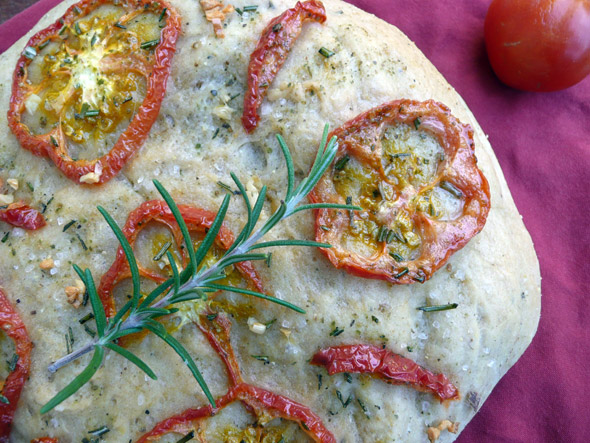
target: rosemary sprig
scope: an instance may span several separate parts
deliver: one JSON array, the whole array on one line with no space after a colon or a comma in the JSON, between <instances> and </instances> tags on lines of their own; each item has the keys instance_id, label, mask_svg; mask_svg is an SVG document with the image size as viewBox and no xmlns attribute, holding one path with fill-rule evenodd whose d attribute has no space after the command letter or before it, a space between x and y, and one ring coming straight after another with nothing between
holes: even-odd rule
<instances>
[{"instance_id":1,"label":"rosemary sprig","mask_svg":"<svg viewBox=\"0 0 590 443\"><path fill-rule=\"evenodd\" d=\"M218 284L218 281L226 277L224 270L229 266L243 261L268 260L268 254L252 252L258 249L281 246L304 246L329 248L330 245L313 241L289 239L259 242L280 221L302 210L325 208L356 210L362 209L355 206L323 203L299 205L314 187L335 158L337 147L335 136L328 143L328 128L326 124L318 153L308 176L295 188L293 161L287 145L281 136L277 135L278 143L285 157L288 179L286 196L275 213L256 230L266 196L267 188L263 186L256 201L252 204L241 181L232 172L231 177L235 183L247 209L246 223L234 242L217 262L206 267L203 262L223 223L231 198L229 194L225 195L216 217L199 247L195 250L187 227L173 199L158 181L154 179L154 185L168 205L181 231L189 261L185 269L179 271L173 256L168 250L164 251L172 268L172 276L153 290L142 300L138 266L132 249L120 228L112 218L102 207L98 208L120 243L129 265L133 289L131 299L111 318L107 319L90 270L83 270L74 264L74 269L86 286L98 335L88 344L61 358L49 366L48 370L53 373L89 352L94 352L92 359L84 370L41 409L41 413L46 413L75 393L92 378L101 365L107 350L114 351L130 361L153 379L157 379L156 375L143 360L128 350L116 344L120 337L146 330L150 331L174 349L188 367L210 402L215 407L215 403L206 383L189 353L156 319L176 312L175 304L193 300L207 300L207 294L221 290L252 296L276 303L300 313L306 311L288 302L255 291Z\"/></svg>"}]
</instances>

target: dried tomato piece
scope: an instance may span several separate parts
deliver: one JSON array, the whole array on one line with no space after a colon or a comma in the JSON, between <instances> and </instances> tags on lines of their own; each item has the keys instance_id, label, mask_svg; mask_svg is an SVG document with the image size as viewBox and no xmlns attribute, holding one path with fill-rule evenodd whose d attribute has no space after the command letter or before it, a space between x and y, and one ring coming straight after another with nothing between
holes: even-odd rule
<instances>
[{"instance_id":1,"label":"dried tomato piece","mask_svg":"<svg viewBox=\"0 0 590 443\"><path fill-rule=\"evenodd\" d=\"M152 221L166 226L171 232L177 250L182 252L184 240L181 231L168 206L164 201L155 200L144 203L130 213L126 223L122 230L126 238L133 248L140 232ZM114 287L124 279L130 278L131 274L123 249L119 247L115 260L109 269L102 278L98 289L98 293L104 306L107 317L113 316L116 310L113 294ZM179 209L190 233L196 234L200 233L205 234L213 223L216 213L185 205L178 205ZM248 262L242 262L235 265L240 274L259 291L263 291L262 281L252 264ZM215 245L222 250L228 249L234 241L234 236L228 228L222 226L215 240ZM159 273L150 270L138 263L140 275L158 283L165 281L167 277ZM185 267L188 262L186 254L182 254L182 262Z\"/></svg>"},{"instance_id":2,"label":"dried tomato piece","mask_svg":"<svg viewBox=\"0 0 590 443\"><path fill-rule=\"evenodd\" d=\"M265 416L265 420L276 418L281 418L298 423L303 431L316 442L327 443L336 442L335 437L324 425L320 418L307 407L296 402L286 397L245 383L241 383L233 388L216 402L217 409L209 405L196 409L189 409L177 415L164 420L158 424L149 432L140 438L136 443L144 443L157 440L161 436L171 432L185 434L192 431L197 435L202 432L203 421L217 413L232 402L241 401L253 411L257 417ZM257 427L258 432L262 432L265 428ZM200 441L204 441L201 437Z\"/></svg>"},{"instance_id":3,"label":"dried tomato piece","mask_svg":"<svg viewBox=\"0 0 590 443\"><path fill-rule=\"evenodd\" d=\"M257 113L269 86L286 60L289 53L301 31L304 21L309 20L324 23L326 19L326 13L323 5L320 1L310 0L302 3L298 1L294 8L287 10L280 15L271 20L262 32L256 48L251 55L248 70L248 84L244 99L244 106L242 122L247 133L252 132L256 127L260 118Z\"/></svg>"},{"instance_id":4,"label":"dried tomato piece","mask_svg":"<svg viewBox=\"0 0 590 443\"><path fill-rule=\"evenodd\" d=\"M373 374L392 384L408 384L420 391L429 392L438 397L441 402L451 400L458 400L460 397L458 389L442 374L435 374L420 366L412 360L401 356L385 349L370 345L345 345L328 348L318 351L311 360L311 364L325 367L330 375L343 372Z\"/></svg>"},{"instance_id":5,"label":"dried tomato piece","mask_svg":"<svg viewBox=\"0 0 590 443\"><path fill-rule=\"evenodd\" d=\"M17 202L19 203L13 203L4 208L0 208L0 221L8 223L13 226L22 228L28 230L38 230L46 225L45 219L41 213L35 209L23 203Z\"/></svg>"},{"instance_id":6,"label":"dried tomato piece","mask_svg":"<svg viewBox=\"0 0 590 443\"><path fill-rule=\"evenodd\" d=\"M227 316L222 312L216 312L210 309L199 316L199 321L196 325L207 338L210 344L224 363L230 379L230 386L234 386L242 382L241 372L230 340L231 322Z\"/></svg>"},{"instance_id":7,"label":"dried tomato piece","mask_svg":"<svg viewBox=\"0 0 590 443\"><path fill-rule=\"evenodd\" d=\"M48 156L66 176L77 183L98 184L106 182L120 171L125 164L144 143L159 112L181 25L179 14L165 1L151 2L143 0L83 0L70 7L60 19L31 38L17 63L13 78L12 93L8 115L9 126L23 147L40 156Z\"/></svg>"},{"instance_id":8,"label":"dried tomato piece","mask_svg":"<svg viewBox=\"0 0 590 443\"><path fill-rule=\"evenodd\" d=\"M39 438L31 440L31 443L59 443L58 439L49 437L42 437L40 438Z\"/></svg>"},{"instance_id":9,"label":"dried tomato piece","mask_svg":"<svg viewBox=\"0 0 590 443\"><path fill-rule=\"evenodd\" d=\"M358 116L331 133L339 139L339 150L333 165L322 178L309 197L312 202L346 203L362 207L362 212L322 209L316 212L316 241L332 244L332 248L322 250L336 268L343 268L358 276L385 280L398 284L424 282L458 250L483 228L490 208L489 188L487 181L477 166L474 153L473 132L469 126L461 124L445 105L432 101L399 100L381 105Z\"/></svg>"},{"instance_id":10,"label":"dried tomato piece","mask_svg":"<svg viewBox=\"0 0 590 443\"><path fill-rule=\"evenodd\" d=\"M19 315L10 303L2 289L0 287L0 326L5 334L14 342L15 348L15 356L10 365L11 370L0 391L1 396L0 399L0 442L8 442L13 418L20 396L24 384L28 377L30 365L30 355L32 348L32 343L30 340L24 324Z\"/></svg>"}]
</instances>

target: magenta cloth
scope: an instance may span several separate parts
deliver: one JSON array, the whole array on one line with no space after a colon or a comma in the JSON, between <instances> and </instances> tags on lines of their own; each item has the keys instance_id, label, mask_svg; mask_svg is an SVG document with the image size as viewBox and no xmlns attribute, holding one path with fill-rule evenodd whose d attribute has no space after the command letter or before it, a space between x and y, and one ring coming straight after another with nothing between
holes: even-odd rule
<instances>
[{"instance_id":1,"label":"magenta cloth","mask_svg":"<svg viewBox=\"0 0 590 443\"><path fill-rule=\"evenodd\" d=\"M585 387L590 373L590 307L586 298L590 293L590 229L585 220L590 212L590 78L565 91L543 94L519 92L505 87L495 78L487 61L483 40L483 23L490 0L353 0L353 4L397 26L411 38L462 96L487 134L502 167L516 203L532 236L541 265L542 283L542 314L538 332L525 354L499 383L479 412L459 438L458 442L586 442L590 435L590 399ZM0 26L0 53L6 49L32 26L58 0L41 0L36 5Z\"/></svg>"}]
</instances>

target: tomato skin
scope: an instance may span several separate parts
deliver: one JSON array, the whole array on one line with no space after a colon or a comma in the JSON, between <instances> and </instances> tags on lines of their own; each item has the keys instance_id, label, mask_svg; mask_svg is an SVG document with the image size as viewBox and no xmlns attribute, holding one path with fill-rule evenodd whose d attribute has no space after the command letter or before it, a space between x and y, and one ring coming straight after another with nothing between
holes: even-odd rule
<instances>
[{"instance_id":1,"label":"tomato skin","mask_svg":"<svg viewBox=\"0 0 590 443\"><path fill-rule=\"evenodd\" d=\"M335 443L336 439L333 435L324 425L320 418L307 407L296 402L284 396L245 383L241 383L231 389L227 394L216 401L217 408L208 405L195 409L189 409L179 414L164 420L159 423L149 432L141 437L136 443L145 443L153 441L158 441L159 437L169 432L186 433L190 431L199 429L200 422L214 415L234 401L241 401L251 408L258 415L268 415L298 422L302 424L302 429L317 443Z\"/></svg>"},{"instance_id":2,"label":"tomato skin","mask_svg":"<svg viewBox=\"0 0 590 443\"><path fill-rule=\"evenodd\" d=\"M332 347L318 351L313 357L310 364L325 367L330 375L345 372L350 373L373 374L392 384L408 384L420 391L429 392L436 396L441 402L460 399L459 390L442 374L435 374L420 366L412 360L401 356L390 351L376 346L360 344L362 345L348 345Z\"/></svg>"},{"instance_id":3,"label":"tomato skin","mask_svg":"<svg viewBox=\"0 0 590 443\"><path fill-rule=\"evenodd\" d=\"M313 20L323 24L326 19L326 13L323 5L320 1L310 0L302 3L297 1L297 5L271 20L262 32L260 39L255 50L251 55L248 70L248 83L244 99L244 109L242 119L243 126L247 133L251 133L256 127L260 118L257 112L269 86L286 60L291 49L302 29L303 22L307 20Z\"/></svg>"},{"instance_id":4,"label":"tomato skin","mask_svg":"<svg viewBox=\"0 0 590 443\"><path fill-rule=\"evenodd\" d=\"M166 1L159 1L162 11L166 10L167 23L161 32L160 42L155 49L154 54L155 61L149 72L144 72L147 79L147 90L144 100L126 129L120 136L108 153L94 160L74 160L67 151L65 135L60 125L50 133L42 135L34 135L21 120L25 107L26 93L27 67L31 61L24 54L19 58L13 75L12 92L9 109L7 115L9 126L23 148L38 156L50 158L54 163L68 178L77 183L85 174L100 172L98 181L93 185L99 185L109 180L119 172L147 139L149 132L159 113L161 103L165 95L167 79L169 75L178 37L181 30L181 19L177 12ZM84 16L104 4L114 3L112 0L82 0L69 8L64 15L53 24L34 35L27 43L27 47L35 48L53 38L57 38L64 24L69 25L79 18L78 9ZM133 0L136 8L142 8L151 3L145 0Z\"/></svg>"},{"instance_id":5,"label":"tomato skin","mask_svg":"<svg viewBox=\"0 0 590 443\"><path fill-rule=\"evenodd\" d=\"M501 81L514 88L528 91L549 92L567 88L583 80L590 72L590 0L493 0L486 16L484 28L486 47L489 59L494 71Z\"/></svg>"},{"instance_id":6,"label":"tomato skin","mask_svg":"<svg viewBox=\"0 0 590 443\"><path fill-rule=\"evenodd\" d=\"M5 334L14 342L16 355L18 355L18 360L14 370L8 375L0 392L8 401L9 403L0 402L0 443L8 443L13 418L24 384L28 377L30 366L30 356L33 345L30 340L25 326L16 310L13 308L2 289L0 287L0 326Z\"/></svg>"},{"instance_id":7,"label":"tomato skin","mask_svg":"<svg viewBox=\"0 0 590 443\"><path fill-rule=\"evenodd\" d=\"M13 203L6 208L0 210L0 220L12 225L13 226L22 228L28 230L37 230L45 226L46 224L45 220L42 214L38 211L22 203Z\"/></svg>"}]
</instances>

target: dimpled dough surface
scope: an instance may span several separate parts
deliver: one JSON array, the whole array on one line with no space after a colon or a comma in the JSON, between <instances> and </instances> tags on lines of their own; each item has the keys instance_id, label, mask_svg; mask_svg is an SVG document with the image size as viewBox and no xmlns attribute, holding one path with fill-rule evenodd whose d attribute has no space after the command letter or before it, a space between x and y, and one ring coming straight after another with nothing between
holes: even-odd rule
<instances>
[{"instance_id":1,"label":"dimpled dough surface","mask_svg":"<svg viewBox=\"0 0 590 443\"><path fill-rule=\"evenodd\" d=\"M75 281L71 263L90 268L97 282L113 261L118 242L95 208L102 204L122 226L128 214L143 201L159 197L150 180L158 178L178 202L216 210L224 194L217 181L229 183L231 170L241 178L253 198L264 183L269 189L263 219L278 205L286 187L286 168L274 135L281 132L291 148L298 180L309 170L325 122L333 128L376 105L399 98L433 99L448 105L456 117L474 127L477 161L490 183L492 207L485 228L426 283L400 286L358 278L336 269L317 250L291 247L273 250L272 267L258 266L268 292L307 309L304 316L265 302L234 298L235 303L248 303L248 313L234 315L232 341L246 381L287 396L312 408L340 441L427 441L426 428L445 419L459 422L462 430L504 373L516 362L534 336L540 314L540 278L537 258L488 141L462 99L408 39L396 28L347 4L334 0L326 0L327 24L307 23L262 105L260 127L248 137L240 124L248 61L262 29L270 19L295 4L288 0L261 1L256 13L230 14L223 39L217 39L196 0L171 1L183 18L183 27L161 111L144 146L118 176L103 186L89 188L72 184L49 161L22 150L5 123L13 68L29 37L58 18L73 1L65 2L46 15L29 34L1 56L0 177L17 178L22 185L15 195L38 205L54 197L45 214L49 226L32 234L0 223L0 232L12 231L6 243L0 243L0 283L21 314L34 344L30 379L26 383L14 421L11 441L22 442L44 435L59 437L60 443L79 442L92 429L109 426L104 442L132 442L160 421L187 408L207 404L204 395L178 356L151 335L132 347L158 374L159 381L152 381L130 363L110 352L96 376L82 390L47 415L41 416L38 409L81 371L89 356L50 376L46 366L65 354L65 334L71 325L78 347L90 339L78 322L90 307L75 309L67 303L64 289ZM431 395L364 376L352 375L352 384L306 363L320 347L364 342L386 346L435 372L444 372L459 389L463 398L444 407ZM215 397L224 394L228 384L222 365L196 327L187 321L175 335L195 358ZM269 238L313 238L313 214L303 213L279 225ZM244 219L244 205L234 196L226 222L236 233ZM276 324L262 335L250 333L246 321L250 315L265 323L276 318ZM457 302L459 308L445 312L423 313L416 307ZM59 262L55 275L40 271L39 262L49 256ZM355 400L344 410L335 390L362 400L366 414ZM221 426L243 412L233 407L215 423ZM317 52L322 45L337 52L328 60ZM439 441L451 441L457 436L444 431ZM267 355L271 363L264 364L250 355ZM80 222L63 233L64 224L74 219ZM335 326L345 330L335 338L329 335ZM279 331L280 326L292 330L288 338ZM76 234L83 238L89 250L84 250ZM249 3L237 0L235 8ZM318 373L324 381L318 390Z\"/></svg>"}]
</instances>

